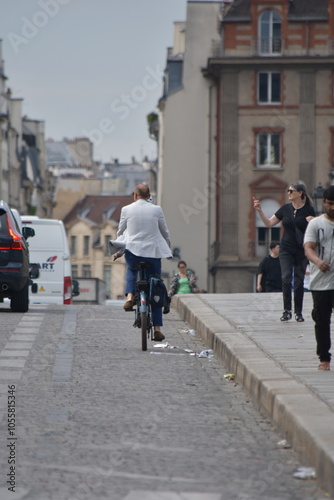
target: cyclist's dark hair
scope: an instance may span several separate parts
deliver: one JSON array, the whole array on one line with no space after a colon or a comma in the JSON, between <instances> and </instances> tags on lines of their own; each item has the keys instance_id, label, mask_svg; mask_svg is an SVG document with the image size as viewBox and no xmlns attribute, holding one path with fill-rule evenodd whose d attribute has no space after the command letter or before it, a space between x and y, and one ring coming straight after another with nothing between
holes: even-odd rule
<instances>
[{"instance_id":1,"label":"cyclist's dark hair","mask_svg":"<svg viewBox=\"0 0 334 500\"><path fill-rule=\"evenodd\" d=\"M330 185L329 187L324 190L323 199L326 200L334 201L334 185Z\"/></svg>"},{"instance_id":2,"label":"cyclist's dark hair","mask_svg":"<svg viewBox=\"0 0 334 500\"><path fill-rule=\"evenodd\" d=\"M306 202L305 203L306 205L310 205L313 206L313 204L311 198L308 196L306 186L304 182L300 180L299 181L289 184L299 192L303 192L302 193L301 199Z\"/></svg>"}]
</instances>

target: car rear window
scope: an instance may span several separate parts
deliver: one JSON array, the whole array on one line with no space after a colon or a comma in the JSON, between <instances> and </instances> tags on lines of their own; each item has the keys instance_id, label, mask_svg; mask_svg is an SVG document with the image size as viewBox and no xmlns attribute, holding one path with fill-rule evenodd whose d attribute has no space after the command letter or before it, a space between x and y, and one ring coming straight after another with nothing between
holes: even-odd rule
<instances>
[{"instance_id":1,"label":"car rear window","mask_svg":"<svg viewBox=\"0 0 334 500\"><path fill-rule=\"evenodd\" d=\"M4 215L0 215L0 235L8 235L8 226L6 214L2 214Z\"/></svg>"}]
</instances>

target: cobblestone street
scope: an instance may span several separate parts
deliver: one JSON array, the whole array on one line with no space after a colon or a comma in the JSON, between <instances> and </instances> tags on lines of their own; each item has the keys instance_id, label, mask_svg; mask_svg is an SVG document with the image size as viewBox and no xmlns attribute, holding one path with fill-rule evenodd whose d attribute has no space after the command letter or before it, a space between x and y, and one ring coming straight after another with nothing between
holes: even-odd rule
<instances>
[{"instance_id":1,"label":"cobblestone street","mask_svg":"<svg viewBox=\"0 0 334 500\"><path fill-rule=\"evenodd\" d=\"M173 309L165 319L166 340L174 349L160 349L150 342L146 354L140 350L140 331L132 327L133 317L118 306L81 306L57 307L33 306L27 314L10 314L3 305L0 311L2 324L0 371L1 403L1 477L0 500L89 500L93 498L117 500L259 500L323 500L329 497L317 487L315 481L295 479L292 474L301 465L294 451L279 444L282 437L256 409L235 381L224 379L226 372L216 358L201 358L190 355L185 349L200 353L205 347L197 337L184 331L187 326ZM8 385L14 385L16 392L15 493L8 491L7 476L9 472L8 456L7 397Z\"/></svg>"}]
</instances>

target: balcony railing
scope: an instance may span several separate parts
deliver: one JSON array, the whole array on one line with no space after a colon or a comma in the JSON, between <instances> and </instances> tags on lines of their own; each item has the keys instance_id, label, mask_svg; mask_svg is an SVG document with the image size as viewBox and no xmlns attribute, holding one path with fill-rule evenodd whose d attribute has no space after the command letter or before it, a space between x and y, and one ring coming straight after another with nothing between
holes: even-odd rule
<instances>
[{"instance_id":1,"label":"balcony railing","mask_svg":"<svg viewBox=\"0 0 334 500\"><path fill-rule=\"evenodd\" d=\"M279 55L282 53L283 43L283 39L280 37L261 37L263 38L256 39L257 44L256 49L259 55Z\"/></svg>"},{"instance_id":2,"label":"balcony railing","mask_svg":"<svg viewBox=\"0 0 334 500\"><path fill-rule=\"evenodd\" d=\"M272 38L268 37L256 38L250 39L250 43L246 45L245 44L238 46L234 49L224 49L221 40L213 40L212 43L211 56L215 58L234 57L252 57L256 56L263 57L314 57L312 56L328 57L334 55L334 38L332 37L327 39L325 44L316 46L315 48L308 48L300 47L295 44L289 43L289 40L283 38L277 37Z\"/></svg>"},{"instance_id":3,"label":"balcony railing","mask_svg":"<svg viewBox=\"0 0 334 500\"><path fill-rule=\"evenodd\" d=\"M304 57L320 56L325 57L334 55L334 40L332 37L327 39L326 44L313 47L300 47L287 39L279 38L270 38L254 38L252 44L253 55L266 57L267 56L282 56L287 57L291 56Z\"/></svg>"}]
</instances>

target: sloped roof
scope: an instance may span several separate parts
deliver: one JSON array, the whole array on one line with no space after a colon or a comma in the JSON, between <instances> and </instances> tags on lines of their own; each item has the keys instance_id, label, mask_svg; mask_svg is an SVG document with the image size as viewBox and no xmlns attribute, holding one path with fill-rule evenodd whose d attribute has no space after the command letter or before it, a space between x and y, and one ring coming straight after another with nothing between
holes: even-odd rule
<instances>
[{"instance_id":1,"label":"sloped roof","mask_svg":"<svg viewBox=\"0 0 334 500\"><path fill-rule=\"evenodd\" d=\"M168 56L168 61L179 62L183 62L184 58L184 53L182 52L181 52Z\"/></svg>"},{"instance_id":2,"label":"sloped roof","mask_svg":"<svg viewBox=\"0 0 334 500\"><path fill-rule=\"evenodd\" d=\"M239 0L233 2L224 18L224 22L235 21L243 21L245 20L250 21L251 18L250 13L250 0Z\"/></svg>"},{"instance_id":3,"label":"sloped roof","mask_svg":"<svg viewBox=\"0 0 334 500\"><path fill-rule=\"evenodd\" d=\"M83 199L76 203L69 213L65 217L63 221L65 225L69 225L80 219L83 219L90 224L94 225L98 225L109 219L118 223L120 218L120 214L122 207L127 205L133 202L133 195L111 196L86 195Z\"/></svg>"},{"instance_id":4,"label":"sloped roof","mask_svg":"<svg viewBox=\"0 0 334 500\"><path fill-rule=\"evenodd\" d=\"M142 165L137 163L123 164L112 164L108 163L104 165L104 169L108 176L104 178L108 181L108 177L112 179L124 179L124 194L129 194L133 192L136 185L141 184L147 184L149 181L149 171L144 169Z\"/></svg>"},{"instance_id":5,"label":"sloped roof","mask_svg":"<svg viewBox=\"0 0 334 500\"><path fill-rule=\"evenodd\" d=\"M27 179L34 183L38 188L42 188L41 174L40 176L39 160L40 154L38 149L36 146L36 136L31 132L24 122L22 127L23 149L23 154L21 159L21 163L22 169L21 171L22 179Z\"/></svg>"},{"instance_id":6,"label":"sloped roof","mask_svg":"<svg viewBox=\"0 0 334 500\"><path fill-rule=\"evenodd\" d=\"M319 19L328 20L328 0L307 0L307 2L304 0L293 0L290 2L288 18L292 20L293 18L300 19L314 19L321 20Z\"/></svg>"},{"instance_id":7,"label":"sloped roof","mask_svg":"<svg viewBox=\"0 0 334 500\"><path fill-rule=\"evenodd\" d=\"M288 20L328 20L328 0L290 0L289 7ZM224 22L250 21L251 17L250 12L250 6L251 0L235 0L230 7L224 19Z\"/></svg>"},{"instance_id":8,"label":"sloped roof","mask_svg":"<svg viewBox=\"0 0 334 500\"><path fill-rule=\"evenodd\" d=\"M27 154L29 158L33 173L33 177L34 184L38 187L42 187L41 176L40 178L39 159L39 152L37 148L31 147L28 150Z\"/></svg>"},{"instance_id":9,"label":"sloped roof","mask_svg":"<svg viewBox=\"0 0 334 500\"><path fill-rule=\"evenodd\" d=\"M105 169L116 177L120 175L121 174L126 174L135 172L139 172L141 173L145 171L145 170L142 165L143 164L135 163L105 163Z\"/></svg>"},{"instance_id":10,"label":"sloped roof","mask_svg":"<svg viewBox=\"0 0 334 500\"><path fill-rule=\"evenodd\" d=\"M68 145L63 141L56 141L54 142L48 141L44 144L46 144L46 154L47 166L61 166L76 167L80 166L78 162L72 153Z\"/></svg>"}]
</instances>

